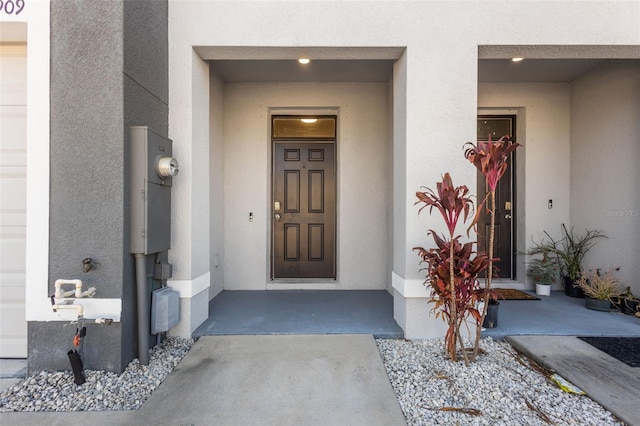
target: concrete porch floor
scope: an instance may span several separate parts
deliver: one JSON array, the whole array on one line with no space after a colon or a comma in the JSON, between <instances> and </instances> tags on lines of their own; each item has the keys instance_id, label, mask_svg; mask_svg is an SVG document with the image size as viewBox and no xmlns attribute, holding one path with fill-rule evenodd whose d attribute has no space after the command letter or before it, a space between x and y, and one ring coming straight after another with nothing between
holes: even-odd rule
<instances>
[{"instance_id":1,"label":"concrete porch floor","mask_svg":"<svg viewBox=\"0 0 640 426\"><path fill-rule=\"evenodd\" d=\"M503 339L508 336L534 335L557 336L640 336L640 318L622 314L616 311L606 312L600 312L585 308L585 299L572 298L565 295L563 291L553 291L551 296L537 296L542 300L506 300L500 301L498 324L496 328L484 330L483 336L490 336L494 339ZM533 291L526 292L535 295Z\"/></svg>"},{"instance_id":2,"label":"concrete porch floor","mask_svg":"<svg viewBox=\"0 0 640 426\"><path fill-rule=\"evenodd\" d=\"M348 291L332 290L276 290L272 291L223 291L209 303L209 317L194 333L195 337L211 335L308 334L371 334L378 338L402 338L404 333L393 318L393 296L384 290L373 291L355 290ZM604 336L640 336L640 319L614 312L601 312L585 309L584 300L568 297L561 291L554 291L551 296L537 296L542 300L504 300L500 302L498 324L496 328L486 329L483 335L502 340L507 336L529 335ZM432 309L426 303L424 309Z\"/></svg>"},{"instance_id":3,"label":"concrete porch floor","mask_svg":"<svg viewBox=\"0 0 640 426\"><path fill-rule=\"evenodd\" d=\"M393 318L393 297L385 290L273 290L269 291L223 291L209 302L209 318L194 331L193 337L220 335L258 335L281 334L371 334L377 338L401 338L405 335Z\"/></svg>"}]
</instances>

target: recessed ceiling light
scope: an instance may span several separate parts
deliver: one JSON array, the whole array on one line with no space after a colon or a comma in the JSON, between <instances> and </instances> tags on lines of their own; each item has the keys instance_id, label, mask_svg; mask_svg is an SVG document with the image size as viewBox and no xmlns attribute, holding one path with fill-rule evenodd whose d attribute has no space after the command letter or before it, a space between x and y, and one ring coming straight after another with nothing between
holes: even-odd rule
<instances>
[{"instance_id":1,"label":"recessed ceiling light","mask_svg":"<svg viewBox=\"0 0 640 426\"><path fill-rule=\"evenodd\" d=\"M525 58L519 57L516 57L512 58L512 61L515 62L519 62L523 60Z\"/></svg>"},{"instance_id":2,"label":"recessed ceiling light","mask_svg":"<svg viewBox=\"0 0 640 426\"><path fill-rule=\"evenodd\" d=\"M304 123L311 124L317 122L317 119L313 118L304 118L300 120Z\"/></svg>"},{"instance_id":3,"label":"recessed ceiling light","mask_svg":"<svg viewBox=\"0 0 640 426\"><path fill-rule=\"evenodd\" d=\"M302 58L298 59L298 61L300 64L308 64L310 61L310 59L306 58Z\"/></svg>"}]
</instances>

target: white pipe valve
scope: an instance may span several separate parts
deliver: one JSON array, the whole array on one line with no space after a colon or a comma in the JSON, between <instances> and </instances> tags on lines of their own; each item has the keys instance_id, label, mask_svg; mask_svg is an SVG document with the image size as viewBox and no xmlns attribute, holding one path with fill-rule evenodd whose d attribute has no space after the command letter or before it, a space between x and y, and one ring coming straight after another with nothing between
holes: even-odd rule
<instances>
[{"instance_id":1,"label":"white pipe valve","mask_svg":"<svg viewBox=\"0 0 640 426\"><path fill-rule=\"evenodd\" d=\"M55 298L58 299L73 297L79 298L86 297L93 297L96 292L96 287L91 287L84 291L82 291L82 281L78 279L67 280L59 279L54 282L55 288ZM61 290L63 285L71 285L76 286L74 290L65 291Z\"/></svg>"}]
</instances>

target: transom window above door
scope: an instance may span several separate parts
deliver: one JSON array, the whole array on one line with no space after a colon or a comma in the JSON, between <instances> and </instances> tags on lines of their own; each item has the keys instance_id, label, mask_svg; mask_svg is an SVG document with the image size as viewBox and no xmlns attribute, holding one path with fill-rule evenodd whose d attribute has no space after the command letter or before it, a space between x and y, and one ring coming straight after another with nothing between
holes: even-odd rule
<instances>
[{"instance_id":1,"label":"transom window above door","mask_svg":"<svg viewBox=\"0 0 640 426\"><path fill-rule=\"evenodd\" d=\"M272 126L272 136L274 139L305 138L336 139L336 118L332 116L274 116Z\"/></svg>"},{"instance_id":2,"label":"transom window above door","mask_svg":"<svg viewBox=\"0 0 640 426\"><path fill-rule=\"evenodd\" d=\"M514 135L514 131L513 126L514 120L513 116L480 116L477 120L477 141L485 141L489 140L489 137L494 141L506 135L513 137Z\"/></svg>"}]
</instances>

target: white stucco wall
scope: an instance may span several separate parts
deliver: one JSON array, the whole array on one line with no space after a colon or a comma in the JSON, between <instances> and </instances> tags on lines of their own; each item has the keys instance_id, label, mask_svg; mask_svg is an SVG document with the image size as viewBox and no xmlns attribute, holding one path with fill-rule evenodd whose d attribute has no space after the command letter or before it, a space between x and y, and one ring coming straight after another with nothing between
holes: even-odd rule
<instances>
[{"instance_id":1,"label":"white stucco wall","mask_svg":"<svg viewBox=\"0 0 640 426\"><path fill-rule=\"evenodd\" d=\"M389 146L388 87L387 83L287 83L281 84L240 83L225 85L224 106L224 157L225 179L224 204L225 230L224 289L308 288L385 289L387 282L388 235L387 231L390 171ZM283 111L292 112L298 108L338 113L337 170L338 192L337 281L313 285L306 283L270 284L270 229L271 153L269 133L269 113ZM250 211L255 219L249 222Z\"/></svg>"},{"instance_id":2,"label":"white stucco wall","mask_svg":"<svg viewBox=\"0 0 640 426\"><path fill-rule=\"evenodd\" d=\"M209 236L209 97L209 66L190 48L187 62L174 63L170 60L170 81L172 73L188 72L189 78L169 86L170 107L169 120L169 133L174 142L173 147L173 155L178 159L180 166L180 174L172 188L172 229L171 248L169 260L173 265L173 281L180 281L181 285L187 285L210 273Z\"/></svg>"},{"instance_id":3,"label":"white stucco wall","mask_svg":"<svg viewBox=\"0 0 640 426\"><path fill-rule=\"evenodd\" d=\"M600 1L585 2L561 1L539 3L510 1L410 2L394 1L370 2L310 2L219 2L202 0L186 2L169 1L169 70L170 104L169 131L171 139L189 141L201 131L208 132L192 117L194 111L208 109L193 95L196 90L208 90L200 82L198 61L193 62L194 47L204 59L294 59L300 54L321 53L324 59L358 59L378 57L380 47L406 47L405 52L388 59L397 59L393 83L393 161L393 270L385 273L393 277L396 298L424 298L423 278L411 247L424 244L426 229L444 230L440 221L419 218L413 204L416 190L422 185L433 186L444 171L452 172L456 184L475 182L475 170L462 159L461 144L475 138L475 120L477 112L477 63L479 52L482 57L507 58L527 53L527 57L550 58L575 57L613 57L621 52L617 47L640 45L637 16L640 12L640 3ZM189 179L176 182L175 195L179 211L174 216L176 270L181 272L183 264L199 246L193 232L210 220L210 215L187 211L193 207L192 198L200 196L202 189ZM239 231L244 236L257 236L258 256L251 250L225 251L225 260L241 254L246 265L264 261L262 255L266 242L264 217L257 216L253 228ZM400 311L405 324L420 324L424 322L417 303L407 303ZM406 337L415 338L437 333L436 328L426 323ZM237 205L244 210L224 210L232 211L247 225L248 205ZM195 144L184 153L190 155L206 155ZM209 268L209 257L202 264L188 263L194 270ZM261 270L261 278L266 275L267 267L263 264L249 269ZM266 182L253 182L260 192L265 192ZM540 195L544 210L549 195ZM264 138L264 134L249 134L252 139ZM500 20L499 28L489 24Z\"/></svg>"},{"instance_id":4,"label":"white stucco wall","mask_svg":"<svg viewBox=\"0 0 640 426\"><path fill-rule=\"evenodd\" d=\"M213 298L223 289L224 283L224 208L224 114L224 84L217 75L212 67L210 72L210 121L209 125L210 141L210 204L209 208L210 220L210 252L211 286L209 290L209 299Z\"/></svg>"},{"instance_id":5,"label":"white stucco wall","mask_svg":"<svg viewBox=\"0 0 640 426\"><path fill-rule=\"evenodd\" d=\"M522 146L516 152L517 172L517 221L516 226L518 237L517 246L518 252L526 252L532 243L532 238L538 242L544 236L543 231L549 232L554 238L561 236L561 223L569 223L570 203L570 94L570 85L566 83L481 83L478 89L478 111L483 114L516 114L517 140ZM525 283L526 273L525 256L518 256L518 281ZM548 208L548 200L553 200L553 209ZM533 289L533 283L529 281L529 287Z\"/></svg>"},{"instance_id":6,"label":"white stucco wall","mask_svg":"<svg viewBox=\"0 0 640 426\"><path fill-rule=\"evenodd\" d=\"M573 82L571 104L571 223L579 233L586 229L601 229L609 237L599 241L585 259L583 267L607 269L611 266L621 266L618 276L630 287L635 295L640 295L640 210L640 170L638 166L640 159L640 61L614 61L606 63Z\"/></svg>"}]
</instances>

